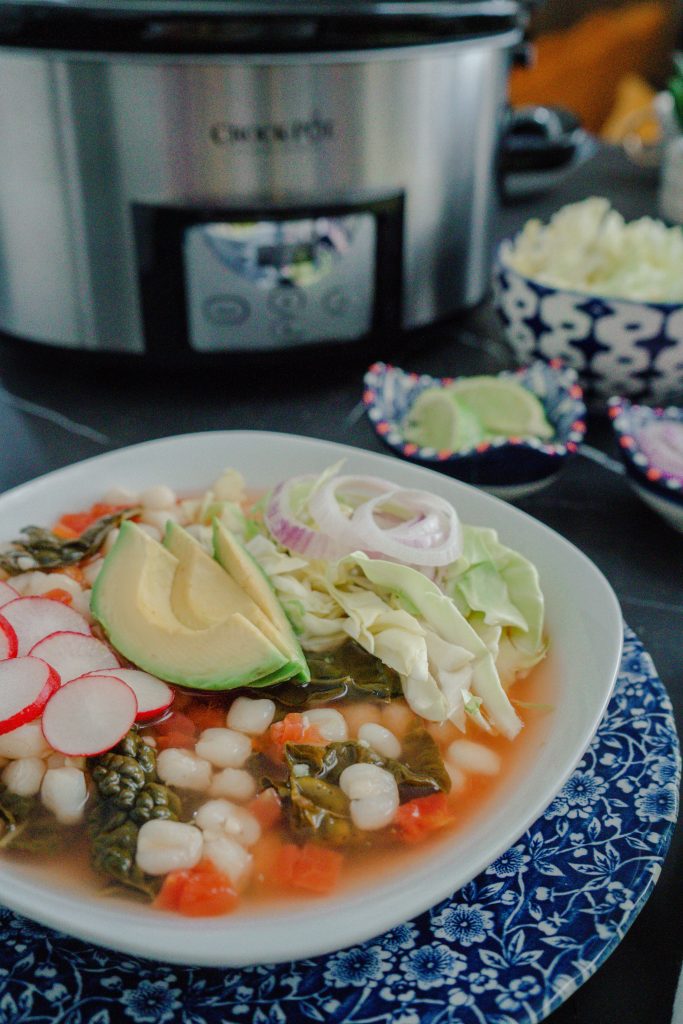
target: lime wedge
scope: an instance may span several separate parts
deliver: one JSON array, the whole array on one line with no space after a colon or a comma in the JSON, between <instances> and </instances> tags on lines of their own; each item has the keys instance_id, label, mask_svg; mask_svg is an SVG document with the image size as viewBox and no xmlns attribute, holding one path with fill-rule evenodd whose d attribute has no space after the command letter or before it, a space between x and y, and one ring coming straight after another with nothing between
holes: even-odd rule
<instances>
[{"instance_id":1,"label":"lime wedge","mask_svg":"<svg viewBox=\"0 0 683 1024\"><path fill-rule=\"evenodd\" d=\"M554 435L554 429L548 421L542 404L536 395L514 380L491 376L482 375L462 379L449 386L451 394L467 405L479 420L487 435L496 435L508 437L536 437L546 440Z\"/></svg>"},{"instance_id":2,"label":"lime wedge","mask_svg":"<svg viewBox=\"0 0 683 1024\"><path fill-rule=\"evenodd\" d=\"M474 446L484 438L484 431L477 415L448 388L434 387L423 391L412 405L403 423L405 438L422 447L428 447L443 450L456 451Z\"/></svg>"}]
</instances>

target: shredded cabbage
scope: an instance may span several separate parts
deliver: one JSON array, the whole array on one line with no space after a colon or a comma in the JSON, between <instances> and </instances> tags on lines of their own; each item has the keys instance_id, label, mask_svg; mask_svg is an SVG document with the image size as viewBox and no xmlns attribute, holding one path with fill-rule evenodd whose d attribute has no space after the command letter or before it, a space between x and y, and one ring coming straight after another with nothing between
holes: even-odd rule
<instances>
[{"instance_id":1,"label":"shredded cabbage","mask_svg":"<svg viewBox=\"0 0 683 1024\"><path fill-rule=\"evenodd\" d=\"M610 297L644 301L683 302L683 228L679 226L668 227L662 221L646 217L627 223L605 198L592 197L580 202L563 206L546 225L536 218L528 220L506 255L507 262L520 273L550 286L588 292Z\"/></svg>"},{"instance_id":2,"label":"shredded cabbage","mask_svg":"<svg viewBox=\"0 0 683 1024\"><path fill-rule=\"evenodd\" d=\"M439 582L443 589L454 601L494 654L499 675L504 686L508 687L517 678L524 675L545 656L546 647L543 638L544 602L537 571L533 564L517 552L500 543L495 530L466 524L463 528L463 555L442 573Z\"/></svg>"},{"instance_id":3,"label":"shredded cabbage","mask_svg":"<svg viewBox=\"0 0 683 1024\"><path fill-rule=\"evenodd\" d=\"M289 552L269 535L257 508L253 515L238 515L239 506L212 488L198 504L201 512L218 503L220 513L242 536L247 548L267 575L306 652L331 650L350 637L400 675L406 701L415 713L431 722L451 721L464 732L468 720L487 731L494 728L512 739L522 724L505 691L515 679L526 674L546 653L543 636L544 604L536 569L527 559L499 542L495 530L463 525L463 550L458 560L429 574L418 568L356 552L336 561L317 560ZM239 488L239 478L228 477L230 488Z\"/></svg>"}]
</instances>

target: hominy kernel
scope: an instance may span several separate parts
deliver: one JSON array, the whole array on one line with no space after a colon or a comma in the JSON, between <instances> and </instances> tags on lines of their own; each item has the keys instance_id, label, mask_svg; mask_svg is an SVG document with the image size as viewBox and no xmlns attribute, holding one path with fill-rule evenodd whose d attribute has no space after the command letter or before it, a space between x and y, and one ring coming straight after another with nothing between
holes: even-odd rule
<instances>
[{"instance_id":1,"label":"hominy kernel","mask_svg":"<svg viewBox=\"0 0 683 1024\"><path fill-rule=\"evenodd\" d=\"M193 868L202 858L204 841L201 831L193 825L172 820L156 819L144 823L138 832L136 854L136 864L145 873L153 875L162 875L174 870Z\"/></svg>"},{"instance_id":2,"label":"hominy kernel","mask_svg":"<svg viewBox=\"0 0 683 1024\"><path fill-rule=\"evenodd\" d=\"M359 800L352 800L350 808L351 820L358 829L365 831L372 831L387 827L393 820L399 805L398 793L384 793L379 795Z\"/></svg>"},{"instance_id":3,"label":"hominy kernel","mask_svg":"<svg viewBox=\"0 0 683 1024\"><path fill-rule=\"evenodd\" d=\"M146 525L151 526L159 530L162 535L165 531L168 520L176 521L176 517L171 509L166 509L161 510L153 509L144 509L140 516L140 523Z\"/></svg>"},{"instance_id":4,"label":"hominy kernel","mask_svg":"<svg viewBox=\"0 0 683 1024\"><path fill-rule=\"evenodd\" d=\"M323 739L329 742L340 742L348 739L348 730L345 718L339 711L331 708L310 709L305 713L305 717L311 725L315 726Z\"/></svg>"},{"instance_id":5,"label":"hominy kernel","mask_svg":"<svg viewBox=\"0 0 683 1024\"><path fill-rule=\"evenodd\" d=\"M178 748L169 748L162 751L157 758L157 772L161 780L166 783L184 789L201 792L205 791L209 788L211 781L211 764L206 760L187 750Z\"/></svg>"},{"instance_id":6,"label":"hominy kernel","mask_svg":"<svg viewBox=\"0 0 683 1024\"><path fill-rule=\"evenodd\" d=\"M217 869L227 875L234 887L238 889L244 886L251 872L253 864L253 857L238 841L228 835L220 835L206 834L204 840L204 853L212 862Z\"/></svg>"},{"instance_id":7,"label":"hominy kernel","mask_svg":"<svg viewBox=\"0 0 683 1024\"><path fill-rule=\"evenodd\" d=\"M465 739L458 739L451 743L446 752L446 757L449 762L466 773L489 775L494 775L499 772L501 765L501 758L497 753L484 745Z\"/></svg>"},{"instance_id":8,"label":"hominy kernel","mask_svg":"<svg viewBox=\"0 0 683 1024\"><path fill-rule=\"evenodd\" d=\"M164 510L172 508L175 504L176 500L176 496L173 490L169 487L165 485L157 485L148 488L141 493L139 498L140 502L144 509L151 509Z\"/></svg>"},{"instance_id":9,"label":"hominy kernel","mask_svg":"<svg viewBox=\"0 0 683 1024\"><path fill-rule=\"evenodd\" d=\"M43 734L40 721L36 720L27 723L6 734L0 735L0 755L13 759L25 757L44 757L52 751Z\"/></svg>"},{"instance_id":10,"label":"hominy kernel","mask_svg":"<svg viewBox=\"0 0 683 1024\"><path fill-rule=\"evenodd\" d=\"M367 742L372 749L381 756L396 759L400 756L401 750L401 745L398 739L391 731L384 727L375 723L366 723L359 728L358 735L359 740Z\"/></svg>"},{"instance_id":11,"label":"hominy kernel","mask_svg":"<svg viewBox=\"0 0 683 1024\"><path fill-rule=\"evenodd\" d=\"M217 768L242 768L252 751L251 740L245 735L232 729L216 727L205 729L201 734L195 748L198 756L204 758Z\"/></svg>"},{"instance_id":12,"label":"hominy kernel","mask_svg":"<svg viewBox=\"0 0 683 1024\"><path fill-rule=\"evenodd\" d=\"M103 495L102 500L103 504L126 506L136 506L139 502L139 498L138 494L124 487L115 486L108 489Z\"/></svg>"},{"instance_id":13,"label":"hominy kernel","mask_svg":"<svg viewBox=\"0 0 683 1024\"><path fill-rule=\"evenodd\" d=\"M84 773L76 768L68 766L50 769L44 773L40 792L43 805L52 812L60 823L68 825L75 824L82 819L88 794L86 782Z\"/></svg>"},{"instance_id":14,"label":"hominy kernel","mask_svg":"<svg viewBox=\"0 0 683 1024\"><path fill-rule=\"evenodd\" d=\"M251 735L261 735L266 732L273 720L275 712L275 705L273 701L267 698L258 698L238 697L233 701L227 716L227 725L232 729Z\"/></svg>"},{"instance_id":15,"label":"hominy kernel","mask_svg":"<svg viewBox=\"0 0 683 1024\"><path fill-rule=\"evenodd\" d=\"M257 842L261 834L261 829L256 817L243 808L225 799L214 799L208 801L200 807L195 816L195 821L198 827L208 834L215 835L225 834L231 836L243 845L248 847Z\"/></svg>"},{"instance_id":16,"label":"hominy kernel","mask_svg":"<svg viewBox=\"0 0 683 1024\"><path fill-rule=\"evenodd\" d=\"M40 790L42 781L46 768L45 762L40 757L28 757L11 761L3 770L1 775L2 781L10 792L20 796L35 796Z\"/></svg>"},{"instance_id":17,"label":"hominy kernel","mask_svg":"<svg viewBox=\"0 0 683 1024\"><path fill-rule=\"evenodd\" d=\"M246 802L255 796L257 788L256 780L245 770L228 767L217 773L213 777L209 790L210 796L223 797L240 802Z\"/></svg>"}]
</instances>

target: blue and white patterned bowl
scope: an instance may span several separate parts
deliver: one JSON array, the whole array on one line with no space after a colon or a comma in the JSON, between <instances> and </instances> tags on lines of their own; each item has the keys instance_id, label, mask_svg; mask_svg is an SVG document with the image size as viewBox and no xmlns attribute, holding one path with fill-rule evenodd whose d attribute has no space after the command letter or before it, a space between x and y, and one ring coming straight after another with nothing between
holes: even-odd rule
<instances>
[{"instance_id":1,"label":"blue and white patterned bowl","mask_svg":"<svg viewBox=\"0 0 683 1024\"><path fill-rule=\"evenodd\" d=\"M609 413L630 484L639 497L676 529L683 531L683 484L680 479L668 473L660 467L652 463L639 444L638 437L645 426L654 420L671 420L683 423L683 408L676 407L658 408L633 404L629 400L615 395L608 402Z\"/></svg>"},{"instance_id":2,"label":"blue and white patterned bowl","mask_svg":"<svg viewBox=\"0 0 683 1024\"><path fill-rule=\"evenodd\" d=\"M549 484L581 445L586 429L586 409L575 371L556 360L549 364L540 361L516 371L504 371L498 377L516 380L538 397L555 432L554 440L547 442L537 439L498 439L472 448L453 451L418 446L405 438L402 425L406 415L420 393L436 386L449 386L456 378L439 378L407 372L397 367L380 362L373 364L365 374L363 399L369 419L381 440L402 458L445 473L465 482L478 486L500 497L515 499Z\"/></svg>"},{"instance_id":3,"label":"blue and white patterned bowl","mask_svg":"<svg viewBox=\"0 0 683 1024\"><path fill-rule=\"evenodd\" d=\"M683 398L683 304L639 302L556 288L524 276L510 266L509 257L513 242L506 239L499 248L494 268L494 299L508 342L521 363L537 358L549 360L559 358L577 370L589 405L601 405L610 395L621 394L638 401L664 404Z\"/></svg>"}]
</instances>

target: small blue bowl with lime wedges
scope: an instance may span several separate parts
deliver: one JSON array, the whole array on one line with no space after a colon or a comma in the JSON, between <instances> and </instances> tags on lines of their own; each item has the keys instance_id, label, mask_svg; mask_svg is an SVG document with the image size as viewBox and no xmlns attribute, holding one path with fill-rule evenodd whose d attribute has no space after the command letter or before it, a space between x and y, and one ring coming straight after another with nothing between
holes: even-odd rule
<instances>
[{"instance_id":1,"label":"small blue bowl with lime wedges","mask_svg":"<svg viewBox=\"0 0 683 1024\"><path fill-rule=\"evenodd\" d=\"M578 450L586 432L586 407L576 371L555 359L550 362L538 361L523 368L494 375L437 378L413 373L383 362L374 363L365 374L363 400L370 421L381 440L400 457L436 470L512 500L547 486Z\"/></svg>"}]
</instances>

